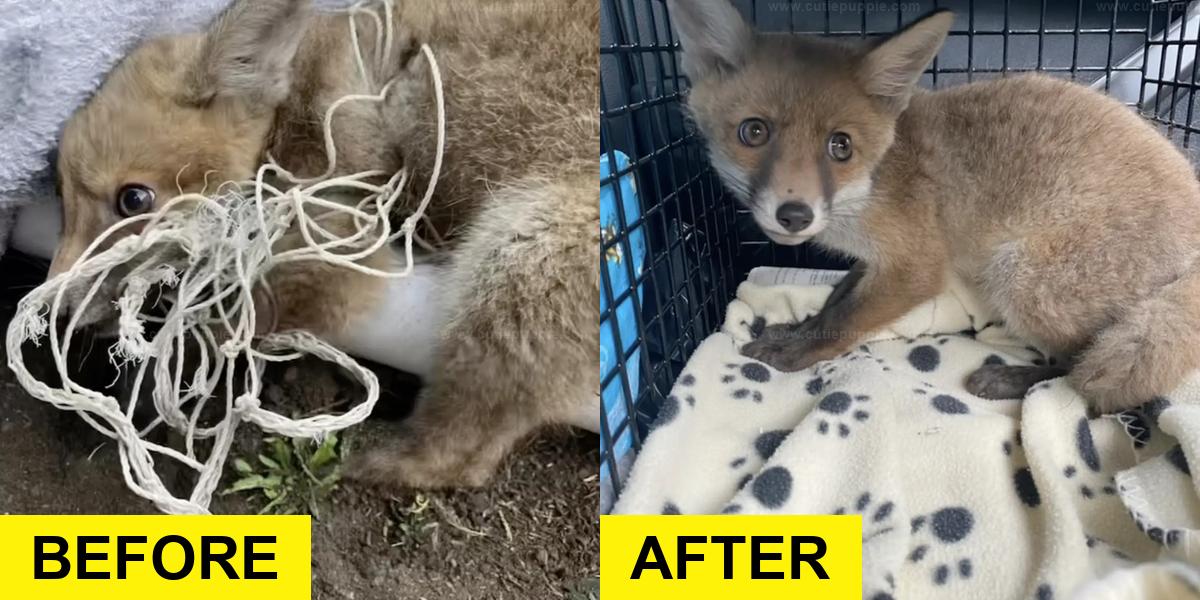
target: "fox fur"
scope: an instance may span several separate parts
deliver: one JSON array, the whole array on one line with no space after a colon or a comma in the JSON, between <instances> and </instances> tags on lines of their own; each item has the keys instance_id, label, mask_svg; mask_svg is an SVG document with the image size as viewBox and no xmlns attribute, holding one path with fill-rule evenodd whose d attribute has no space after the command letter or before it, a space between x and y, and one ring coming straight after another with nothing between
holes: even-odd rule
<instances>
[{"instance_id":1,"label":"fox fur","mask_svg":"<svg viewBox=\"0 0 1200 600\"><path fill-rule=\"evenodd\" d=\"M434 371L393 445L361 456L352 473L371 481L425 487L483 484L512 445L539 426L578 421L579 411L598 406L598 203L598 7L594 0L523 1L519 0L396 0L393 23L396 33L389 65L360 77L345 15L317 14L306 0L236 0L205 32L154 39L133 50L65 127L59 152L59 179L64 202L64 234L50 273L65 271L100 233L120 219L113 199L122 185L137 183L154 189L158 206L179 192L195 192L223 181L249 179L268 154L300 176L320 175L327 166L321 122L330 103L350 93L376 93L389 80L396 79L384 104L344 104L333 121L338 174L409 168L411 185L395 217L404 218L424 192L434 161L436 118L432 81L420 44L431 45L444 80L447 134L444 164L428 214L447 244L449 315L436 350ZM304 328L333 339L380 301L384 280L329 265L293 263L268 275L272 301L262 303L276 329ZM367 62L383 39L373 19L358 16L357 31ZM367 260L377 267L396 263L400 254L388 247Z\"/></svg>"},{"instance_id":2,"label":"fox fur","mask_svg":"<svg viewBox=\"0 0 1200 600\"><path fill-rule=\"evenodd\" d=\"M988 398L1020 397L1035 382L1068 373L1068 381L1101 412L1130 408L1172 391L1200 362L1200 186L1186 157L1127 106L1078 84L1040 75L1025 75L932 91L920 90L916 81L940 48L954 17L939 10L879 42L755 34L727 0L668 0L682 45L684 69L692 84L686 101L692 120L707 141L713 168L773 241L791 246L809 241L857 260L851 272L817 316L802 324L773 326L742 352L789 372L841 354L867 335L941 292L953 278L965 283L1018 335L1065 358L1067 368L986 365L967 378L969 391ZM845 161L833 156L833 132L848 134L853 151ZM766 142L756 126L747 145L738 135L746 119L759 119L769 133ZM802 203L812 218L789 221L780 206Z\"/></svg>"}]
</instances>

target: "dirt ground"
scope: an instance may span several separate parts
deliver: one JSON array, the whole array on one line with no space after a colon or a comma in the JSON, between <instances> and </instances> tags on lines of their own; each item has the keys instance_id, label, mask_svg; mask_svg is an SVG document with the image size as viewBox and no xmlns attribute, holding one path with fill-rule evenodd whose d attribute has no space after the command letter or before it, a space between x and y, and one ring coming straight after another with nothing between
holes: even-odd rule
<instances>
[{"instance_id":1,"label":"dirt ground","mask_svg":"<svg viewBox=\"0 0 1200 600\"><path fill-rule=\"evenodd\" d=\"M313 599L483 599L598 598L599 541L597 509L599 495L597 438L593 435L553 430L528 441L504 464L491 485L483 489L433 493L374 489L344 482L321 505L320 518L313 523ZM115 444L89 428L78 416L55 409L28 396L6 368L0 370L0 513L91 514L154 513L153 506L129 492L122 481ZM309 364L271 373L270 401L320 407L351 393L332 370ZM413 379L383 368L377 370L387 390L373 418L344 434L349 448L374 446L388 438L396 420L408 412L417 388ZM6 324L14 301L38 279L40 264L12 254L0 261L0 280L5 289L0 302L0 316ZM241 495L216 496L212 508L215 513L255 512L256 506ZM97 358L105 353L93 350L87 357L91 385L105 385L113 376ZM254 450L257 438L247 425L234 449ZM235 478L231 471L222 482L222 488Z\"/></svg>"}]
</instances>

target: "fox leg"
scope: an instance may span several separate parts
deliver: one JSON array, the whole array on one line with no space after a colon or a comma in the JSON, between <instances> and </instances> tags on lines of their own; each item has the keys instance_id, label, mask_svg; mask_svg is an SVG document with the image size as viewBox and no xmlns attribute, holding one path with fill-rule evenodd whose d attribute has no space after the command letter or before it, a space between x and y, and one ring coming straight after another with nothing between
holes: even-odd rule
<instances>
[{"instance_id":1,"label":"fox leg","mask_svg":"<svg viewBox=\"0 0 1200 600\"><path fill-rule=\"evenodd\" d=\"M935 268L920 274L906 273L897 268L880 269L859 266L860 262L836 288L818 314L799 326L784 325L768 328L760 338L742 347L742 354L766 363L779 370L787 372L801 370L813 364L839 355L869 334L900 318L910 310L938 293L942 286L941 271Z\"/></svg>"},{"instance_id":2,"label":"fox leg","mask_svg":"<svg viewBox=\"0 0 1200 600\"><path fill-rule=\"evenodd\" d=\"M454 254L448 294L452 309L435 356L435 367L411 417L400 425L397 440L389 447L371 451L351 466L351 476L380 483L421 487L476 486L484 484L513 445L542 425L579 422L583 404L592 406L598 390L598 277L599 217L595 194L596 173L587 173L560 183L530 182L494 191Z\"/></svg>"},{"instance_id":3,"label":"fox leg","mask_svg":"<svg viewBox=\"0 0 1200 600\"><path fill-rule=\"evenodd\" d=\"M1110 413L1132 408L1173 391L1189 374L1200 366L1200 277L1200 271L1193 269L1160 289L1131 308L1115 323L1101 331L1078 357L1067 381L1100 413Z\"/></svg>"},{"instance_id":4,"label":"fox leg","mask_svg":"<svg viewBox=\"0 0 1200 600\"><path fill-rule=\"evenodd\" d=\"M862 277L865 271L865 264L857 261L845 276L839 281L826 299L820 312L816 315L799 323L781 323L767 326L756 336L758 340L795 340L804 339L821 329L827 329L830 325L830 321L839 310L838 305L843 303Z\"/></svg>"},{"instance_id":5,"label":"fox leg","mask_svg":"<svg viewBox=\"0 0 1200 600\"><path fill-rule=\"evenodd\" d=\"M1189 263L1189 257L1149 251L1129 240L1116 240L1086 258L1065 256L1056 250L1065 233L1054 231L1044 235L1001 244L985 272L991 304L1011 332L1058 356L1071 357L1067 382L1097 411L1105 413L1131 408L1173 391L1200 363L1200 271ZM1113 265L1099 270L1093 265ZM1011 389L1005 396L1014 397Z\"/></svg>"}]
</instances>

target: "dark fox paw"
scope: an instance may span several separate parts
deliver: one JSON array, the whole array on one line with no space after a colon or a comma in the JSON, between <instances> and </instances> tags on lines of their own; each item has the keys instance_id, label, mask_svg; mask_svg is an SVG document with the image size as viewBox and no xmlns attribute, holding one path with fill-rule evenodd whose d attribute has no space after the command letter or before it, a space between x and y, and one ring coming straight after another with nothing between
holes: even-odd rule
<instances>
[{"instance_id":1,"label":"dark fox paw","mask_svg":"<svg viewBox=\"0 0 1200 600\"><path fill-rule=\"evenodd\" d=\"M793 372L801 370L815 363L818 359L811 356L803 345L793 341L765 339L760 338L747 344L741 348L741 353L745 356L755 359L783 372Z\"/></svg>"},{"instance_id":2,"label":"dark fox paw","mask_svg":"<svg viewBox=\"0 0 1200 600\"><path fill-rule=\"evenodd\" d=\"M757 341L776 341L802 339L809 328L805 323L783 323L765 326L759 331L755 337Z\"/></svg>"},{"instance_id":3,"label":"dark fox paw","mask_svg":"<svg viewBox=\"0 0 1200 600\"><path fill-rule=\"evenodd\" d=\"M1024 398L1029 389L1041 381L1065 375L1065 369L1042 366L1020 366L989 364L981 367L969 375L965 383L966 390L973 395L987 399L1019 399Z\"/></svg>"}]
</instances>

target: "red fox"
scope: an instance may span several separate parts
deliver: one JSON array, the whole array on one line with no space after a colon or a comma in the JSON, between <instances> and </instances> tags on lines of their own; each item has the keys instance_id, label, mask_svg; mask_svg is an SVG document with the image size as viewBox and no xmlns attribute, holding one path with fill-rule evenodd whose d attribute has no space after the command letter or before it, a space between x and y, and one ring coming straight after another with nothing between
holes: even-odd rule
<instances>
[{"instance_id":1,"label":"red fox","mask_svg":"<svg viewBox=\"0 0 1200 600\"><path fill-rule=\"evenodd\" d=\"M857 260L817 316L803 323L771 326L742 353L789 372L841 354L863 337L940 293L953 278L965 283L1016 334L1064 358L1059 366L982 365L965 381L969 392L987 398L1019 398L1038 381L1062 375L1100 412L1120 411L1172 391L1200 362L1200 186L1187 159L1134 112L1113 99L1076 84L1044 76L1025 75L932 91L918 88L918 80L943 43L955 17L938 10L878 42L755 34L727 0L668 0L682 48L682 68L692 84L685 104L707 145L714 170L772 241L791 246L809 241Z\"/></svg>"},{"instance_id":2,"label":"red fox","mask_svg":"<svg viewBox=\"0 0 1200 600\"><path fill-rule=\"evenodd\" d=\"M154 39L133 50L65 126L60 145L58 174L64 206L64 237L52 262L51 275L67 270L99 234L123 217L155 210L176 194L250 178L268 154L298 176L319 176L327 167L322 125L327 107L346 94L376 93L394 79L385 103L347 103L333 118L338 174L409 169L410 187L399 211L413 211L434 164L437 116L429 64L419 48L427 43L437 57L444 83L447 126L444 164L428 214L448 245L435 264L445 270L433 365L416 408L391 447L373 449L352 466L352 474L369 480L424 487L482 485L515 442L543 424L598 422L599 220L598 202L598 6L594 0L562 0L550 4L515 0L397 0L391 18L393 43L386 49L385 23L364 13L355 16L362 55L394 57L360 73L347 15L314 13L307 0L236 0L205 32ZM274 300L263 305L276 329L304 328L334 341L354 330L384 329L399 318L379 311L425 310L389 300L386 281L342 268L312 263L287 263L267 276ZM374 267L396 263L402 254L388 247L368 259ZM397 344L422 343L400 331L388 339Z\"/></svg>"}]
</instances>

